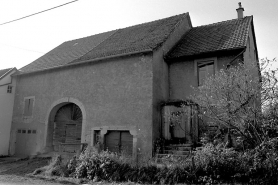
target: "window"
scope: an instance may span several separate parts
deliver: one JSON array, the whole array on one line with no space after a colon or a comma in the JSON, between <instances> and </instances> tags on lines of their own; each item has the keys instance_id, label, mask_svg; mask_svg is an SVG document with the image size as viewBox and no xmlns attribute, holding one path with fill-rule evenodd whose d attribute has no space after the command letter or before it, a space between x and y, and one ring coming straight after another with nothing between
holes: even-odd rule
<instances>
[{"instance_id":1,"label":"window","mask_svg":"<svg viewBox=\"0 0 278 185\"><path fill-rule=\"evenodd\" d=\"M100 130L95 130L94 133L94 145L98 144L99 142L100 144Z\"/></svg>"},{"instance_id":2,"label":"window","mask_svg":"<svg viewBox=\"0 0 278 185\"><path fill-rule=\"evenodd\" d=\"M7 89L7 93L12 93L12 86L8 85Z\"/></svg>"},{"instance_id":3,"label":"window","mask_svg":"<svg viewBox=\"0 0 278 185\"><path fill-rule=\"evenodd\" d=\"M24 98L24 114L23 112L24 117L32 117L34 104L34 97L28 97Z\"/></svg>"},{"instance_id":4,"label":"window","mask_svg":"<svg viewBox=\"0 0 278 185\"><path fill-rule=\"evenodd\" d=\"M208 78L214 75L217 68L216 58L211 58L209 59L195 60L195 74L197 77L197 82L198 86L202 86L207 78Z\"/></svg>"}]
</instances>

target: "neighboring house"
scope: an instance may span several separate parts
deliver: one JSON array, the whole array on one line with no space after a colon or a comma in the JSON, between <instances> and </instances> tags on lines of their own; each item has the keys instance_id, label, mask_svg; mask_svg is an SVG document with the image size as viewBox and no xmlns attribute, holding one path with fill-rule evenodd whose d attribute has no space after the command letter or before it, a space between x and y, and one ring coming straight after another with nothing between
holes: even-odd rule
<instances>
[{"instance_id":1,"label":"neighboring house","mask_svg":"<svg viewBox=\"0 0 278 185\"><path fill-rule=\"evenodd\" d=\"M15 88L16 84L12 77L10 76L13 74L17 71L16 68L10 68L6 69L0 70L0 156L3 155L8 155L9 153L9 147L10 135L12 120L12 115L14 102Z\"/></svg>"},{"instance_id":2,"label":"neighboring house","mask_svg":"<svg viewBox=\"0 0 278 185\"><path fill-rule=\"evenodd\" d=\"M180 142L198 142L198 119L187 117L181 125L185 131L169 129L169 122L163 119L165 112L170 111L165 106L177 105L176 100L187 100L192 92L190 87L201 85L206 75L232 64L239 58L246 62L253 62L258 60L252 16L245 17L198 27L193 27L188 13L95 35L66 42L55 48L28 65L22 68L16 76L17 84L13 117L11 148L15 149L15 155L33 155L40 152L74 152L79 151L82 144L96 145L114 152L124 151L136 157L142 155L151 156L154 151L154 142L159 138L170 139L177 136L181 138ZM189 112L192 108L192 104L185 102Z\"/></svg>"}]
</instances>

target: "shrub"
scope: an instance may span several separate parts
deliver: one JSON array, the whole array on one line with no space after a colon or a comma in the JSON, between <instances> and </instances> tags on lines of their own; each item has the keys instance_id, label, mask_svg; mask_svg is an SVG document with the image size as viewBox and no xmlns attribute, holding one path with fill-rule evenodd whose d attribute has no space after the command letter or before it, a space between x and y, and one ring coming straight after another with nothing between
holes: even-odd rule
<instances>
[{"instance_id":1,"label":"shrub","mask_svg":"<svg viewBox=\"0 0 278 185\"><path fill-rule=\"evenodd\" d=\"M60 176L67 177L69 173L68 174L68 170L65 164L62 163L62 159L60 155L56 155L58 156L54 156L50 162L49 165L43 167L35 170L33 173L33 175L37 175L40 174L50 176Z\"/></svg>"}]
</instances>

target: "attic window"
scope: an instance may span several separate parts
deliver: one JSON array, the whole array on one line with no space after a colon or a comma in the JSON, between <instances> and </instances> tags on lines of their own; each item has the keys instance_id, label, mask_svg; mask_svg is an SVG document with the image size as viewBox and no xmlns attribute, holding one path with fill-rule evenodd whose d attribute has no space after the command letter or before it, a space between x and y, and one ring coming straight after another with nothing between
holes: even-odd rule
<instances>
[{"instance_id":1,"label":"attic window","mask_svg":"<svg viewBox=\"0 0 278 185\"><path fill-rule=\"evenodd\" d=\"M7 93L12 93L12 87L13 86L9 85L7 87Z\"/></svg>"}]
</instances>

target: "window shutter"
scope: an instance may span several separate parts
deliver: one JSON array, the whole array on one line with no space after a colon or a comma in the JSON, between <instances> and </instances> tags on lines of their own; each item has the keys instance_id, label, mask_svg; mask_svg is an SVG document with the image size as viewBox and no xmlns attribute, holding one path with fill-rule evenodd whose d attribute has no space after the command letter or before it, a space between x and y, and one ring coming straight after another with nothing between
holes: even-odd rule
<instances>
[{"instance_id":1,"label":"window shutter","mask_svg":"<svg viewBox=\"0 0 278 185\"><path fill-rule=\"evenodd\" d=\"M29 99L25 99L24 102L24 116L28 116L28 111L29 103Z\"/></svg>"},{"instance_id":2,"label":"window shutter","mask_svg":"<svg viewBox=\"0 0 278 185\"><path fill-rule=\"evenodd\" d=\"M109 131L106 136L105 139L105 146L106 148L104 149L108 149L110 152L114 152L118 153L119 152L120 138L120 132L118 131Z\"/></svg>"},{"instance_id":3,"label":"window shutter","mask_svg":"<svg viewBox=\"0 0 278 185\"><path fill-rule=\"evenodd\" d=\"M123 152L128 155L132 156L133 146L133 137L130 133L129 131L125 131L121 132L121 152Z\"/></svg>"},{"instance_id":4,"label":"window shutter","mask_svg":"<svg viewBox=\"0 0 278 185\"><path fill-rule=\"evenodd\" d=\"M34 99L32 98L30 99L29 100L29 107L28 116L32 116L34 103Z\"/></svg>"}]
</instances>

